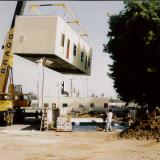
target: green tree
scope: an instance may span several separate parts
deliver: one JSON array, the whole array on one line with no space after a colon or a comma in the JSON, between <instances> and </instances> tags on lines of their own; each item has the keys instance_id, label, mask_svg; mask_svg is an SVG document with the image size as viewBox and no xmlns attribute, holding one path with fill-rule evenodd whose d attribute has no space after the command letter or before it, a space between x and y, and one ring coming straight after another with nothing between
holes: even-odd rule
<instances>
[{"instance_id":1,"label":"green tree","mask_svg":"<svg viewBox=\"0 0 160 160\"><path fill-rule=\"evenodd\" d=\"M160 6L157 0L151 0L149 1L133 1L125 2L125 6L123 10L119 14L115 15L111 15L109 18L109 31L107 35L109 40L104 46L104 51L109 53L110 57L113 61L113 65L109 65L110 69L109 75L114 81L114 87L119 95L120 95L121 99L127 102L133 101L139 103L140 105L144 104L148 104L150 108L154 109L156 105L160 105Z\"/></svg>"}]
</instances>

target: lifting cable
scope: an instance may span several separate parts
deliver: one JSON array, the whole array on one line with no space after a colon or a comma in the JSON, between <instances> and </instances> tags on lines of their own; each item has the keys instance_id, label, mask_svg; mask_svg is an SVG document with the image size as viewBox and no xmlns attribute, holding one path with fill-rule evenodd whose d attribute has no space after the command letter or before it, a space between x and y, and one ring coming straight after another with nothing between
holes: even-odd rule
<instances>
[{"instance_id":1,"label":"lifting cable","mask_svg":"<svg viewBox=\"0 0 160 160\"><path fill-rule=\"evenodd\" d=\"M65 12L65 11L74 19L71 21L66 22L68 23L72 23L73 25L73 23L78 25L82 32L81 34L80 32L80 36L84 36L88 37L88 35L80 23L80 22L69 8L69 6L68 8L65 4L61 3L56 3L58 4L48 4L34 5L30 5L30 9L33 10L40 15L42 15L42 13L36 8L40 7L53 6L58 7L62 7L64 10L64 14Z\"/></svg>"}]
</instances>

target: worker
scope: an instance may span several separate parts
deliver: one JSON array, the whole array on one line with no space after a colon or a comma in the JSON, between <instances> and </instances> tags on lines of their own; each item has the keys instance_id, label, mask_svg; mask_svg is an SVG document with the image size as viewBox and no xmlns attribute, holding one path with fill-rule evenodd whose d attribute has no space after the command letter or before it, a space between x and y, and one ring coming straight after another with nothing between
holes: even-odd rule
<instances>
[{"instance_id":1,"label":"worker","mask_svg":"<svg viewBox=\"0 0 160 160\"><path fill-rule=\"evenodd\" d=\"M106 132L108 132L108 130L112 131L112 126L111 125L113 113L112 114L112 109L108 109L110 110L107 112L106 125Z\"/></svg>"}]
</instances>

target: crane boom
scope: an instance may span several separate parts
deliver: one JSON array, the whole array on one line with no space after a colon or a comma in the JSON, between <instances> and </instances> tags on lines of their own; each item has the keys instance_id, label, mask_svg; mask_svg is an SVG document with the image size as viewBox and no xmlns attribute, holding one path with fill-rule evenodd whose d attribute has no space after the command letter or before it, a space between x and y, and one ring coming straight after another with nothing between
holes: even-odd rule
<instances>
[{"instance_id":1,"label":"crane boom","mask_svg":"<svg viewBox=\"0 0 160 160\"><path fill-rule=\"evenodd\" d=\"M14 32L15 19L17 15L19 15L23 14L24 9L26 2L22 1L18 1L16 7L12 21L10 29L10 31L8 32L5 44L2 48L3 50L3 54L1 63L0 68L0 83L1 81L0 88L0 94L5 93L8 80L9 78L11 68L12 70L13 64L13 58L12 47Z\"/></svg>"},{"instance_id":2,"label":"crane boom","mask_svg":"<svg viewBox=\"0 0 160 160\"><path fill-rule=\"evenodd\" d=\"M21 90L21 92L17 94L17 92L15 95L15 91L13 81L13 74L12 70L13 66L13 57L12 48L14 33L15 20L17 15L19 15L23 14L24 9L26 2L24 1L18 1L16 7L12 21L9 32L8 33L4 44L2 47L3 51L2 62L1 60L0 71L0 123L3 122L4 122L11 125L13 123L14 115L16 111L17 107L19 109L21 109L21 107L26 107L30 106L30 102L31 102L29 95L21 93L23 92ZM8 93L6 93L6 91L7 83L10 76L10 82L8 90ZM28 99L26 98L24 97L28 97Z\"/></svg>"}]
</instances>

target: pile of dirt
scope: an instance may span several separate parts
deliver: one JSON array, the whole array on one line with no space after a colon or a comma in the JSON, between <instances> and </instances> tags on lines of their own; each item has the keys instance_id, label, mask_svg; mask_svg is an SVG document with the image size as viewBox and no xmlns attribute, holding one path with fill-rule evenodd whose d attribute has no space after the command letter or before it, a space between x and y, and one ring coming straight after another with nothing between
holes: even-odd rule
<instances>
[{"instance_id":1,"label":"pile of dirt","mask_svg":"<svg viewBox=\"0 0 160 160\"><path fill-rule=\"evenodd\" d=\"M152 114L148 115L148 117L144 119L138 120L126 130L120 133L120 136L123 138L129 138L144 139L144 138L148 140L150 139L155 140L158 142L160 142L160 114Z\"/></svg>"}]
</instances>

